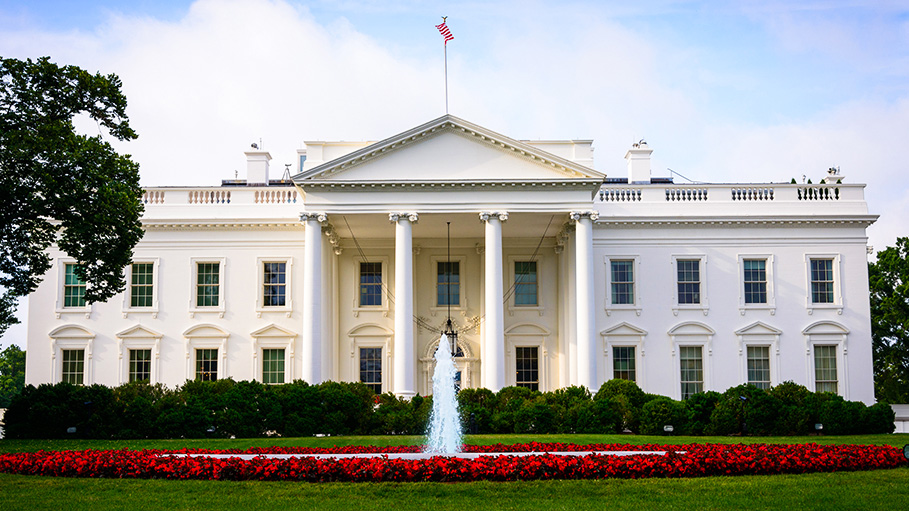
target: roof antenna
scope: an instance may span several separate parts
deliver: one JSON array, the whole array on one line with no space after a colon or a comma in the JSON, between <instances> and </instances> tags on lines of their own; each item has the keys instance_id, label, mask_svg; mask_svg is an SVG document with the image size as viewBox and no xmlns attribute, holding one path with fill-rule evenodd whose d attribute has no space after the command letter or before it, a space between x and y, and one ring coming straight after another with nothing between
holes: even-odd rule
<instances>
[{"instance_id":1,"label":"roof antenna","mask_svg":"<svg viewBox=\"0 0 909 511\"><path fill-rule=\"evenodd\" d=\"M451 309L451 281L452 269L450 257L450 221L447 222L447 252L446 275L447 304L448 308L446 327L445 331L443 333L447 338L449 342L450 351L452 357L455 357L457 353L457 332L454 331L450 313Z\"/></svg>"}]
</instances>

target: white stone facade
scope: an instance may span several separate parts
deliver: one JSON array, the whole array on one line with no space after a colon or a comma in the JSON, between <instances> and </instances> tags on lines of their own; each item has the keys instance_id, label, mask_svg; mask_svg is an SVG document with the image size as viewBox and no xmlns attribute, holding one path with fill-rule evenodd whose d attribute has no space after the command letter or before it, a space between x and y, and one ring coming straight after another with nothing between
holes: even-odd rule
<instances>
[{"instance_id":1,"label":"white stone facade","mask_svg":"<svg viewBox=\"0 0 909 511\"><path fill-rule=\"evenodd\" d=\"M450 311L459 336L461 386L497 389L520 382L546 391L574 384L595 389L612 377L632 378L647 392L682 398L685 391L720 390L750 381L772 385L791 379L810 388L829 388L851 400L874 403L865 230L877 217L869 214L861 186L832 175L829 184L682 185L650 178L648 146L640 143L628 151L629 179L607 178L593 169L591 140L520 142L452 116L445 116L377 143L306 142L305 161L291 183L268 181L268 153L249 151L249 181L212 188L153 187L145 192L145 237L136 247L126 292L110 301L83 306L67 303L66 256L54 250L54 267L30 299L27 384L67 380L116 386L138 375L173 386L198 376L276 381L372 380L376 388L405 396L430 393L431 354L448 317L447 290L454 290ZM132 269L145 275L143 292L132 291ZM450 260L445 237L450 222Z\"/></svg>"}]
</instances>

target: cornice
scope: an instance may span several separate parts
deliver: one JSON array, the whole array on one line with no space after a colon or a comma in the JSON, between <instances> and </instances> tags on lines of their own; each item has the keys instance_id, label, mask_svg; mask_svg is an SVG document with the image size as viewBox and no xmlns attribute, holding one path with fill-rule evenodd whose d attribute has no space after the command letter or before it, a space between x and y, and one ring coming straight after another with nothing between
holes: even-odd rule
<instances>
[{"instance_id":1,"label":"cornice","mask_svg":"<svg viewBox=\"0 0 909 511\"><path fill-rule=\"evenodd\" d=\"M528 181L522 180L500 180L478 181L455 180L443 181L350 181L325 179L303 181L298 184L309 190L356 191L368 190L373 191L383 189L393 191L420 191L431 190L435 191L458 190L504 190L508 189L521 190L535 189L592 190L598 189L602 181L594 178L574 178L570 179L552 179Z\"/></svg>"},{"instance_id":2,"label":"cornice","mask_svg":"<svg viewBox=\"0 0 909 511\"><path fill-rule=\"evenodd\" d=\"M879 215L856 215L854 216L831 216L827 217L811 216L761 217L689 217L655 217L651 218L637 217L618 218L600 216L595 223L597 226L610 227L627 227L650 226L658 227L669 226L687 226L698 225L721 226L790 226L829 225L855 226L868 227L878 219Z\"/></svg>"},{"instance_id":3,"label":"cornice","mask_svg":"<svg viewBox=\"0 0 909 511\"><path fill-rule=\"evenodd\" d=\"M185 220L183 221L143 221L143 228L148 231L187 231L210 230L260 230L264 229L275 230L303 230L304 226L298 221L233 221L218 222Z\"/></svg>"}]
</instances>

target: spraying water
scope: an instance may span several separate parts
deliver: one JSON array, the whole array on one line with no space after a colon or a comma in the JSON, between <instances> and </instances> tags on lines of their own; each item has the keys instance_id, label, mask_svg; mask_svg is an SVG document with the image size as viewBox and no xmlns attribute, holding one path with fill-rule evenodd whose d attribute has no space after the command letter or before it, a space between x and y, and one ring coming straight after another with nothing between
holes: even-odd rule
<instances>
[{"instance_id":1,"label":"spraying water","mask_svg":"<svg viewBox=\"0 0 909 511\"><path fill-rule=\"evenodd\" d=\"M443 333L434 357L436 362L433 378L433 405L431 414L428 441L426 448L426 453L441 454L461 453L462 445L462 435L455 384L456 369L447 336Z\"/></svg>"}]
</instances>

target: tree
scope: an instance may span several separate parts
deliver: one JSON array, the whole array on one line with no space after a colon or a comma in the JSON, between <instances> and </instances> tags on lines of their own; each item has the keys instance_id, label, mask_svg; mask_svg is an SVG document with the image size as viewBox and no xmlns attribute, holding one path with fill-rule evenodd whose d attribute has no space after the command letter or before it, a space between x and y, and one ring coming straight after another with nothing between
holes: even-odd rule
<instances>
[{"instance_id":1,"label":"tree","mask_svg":"<svg viewBox=\"0 0 909 511\"><path fill-rule=\"evenodd\" d=\"M0 352L0 408L7 408L12 397L20 392L24 386L26 352L22 350L15 345L11 345L2 352Z\"/></svg>"},{"instance_id":2,"label":"tree","mask_svg":"<svg viewBox=\"0 0 909 511\"><path fill-rule=\"evenodd\" d=\"M137 164L127 155L118 154L100 132L104 129L110 137L124 142L137 138L125 113L127 101L121 90L121 80L115 75L92 74L75 66L58 66L45 57L35 61L0 58L0 288L5 289L0 301L0 333L17 321L13 314L17 299L34 291L52 265L47 250L53 243L78 262L75 274L86 284L85 297L86 302L105 301L125 288L123 269L131 260L133 248L142 235L140 216L143 212ZM73 121L76 117L93 119L98 126L99 136L89 136L77 133Z\"/></svg>"},{"instance_id":3,"label":"tree","mask_svg":"<svg viewBox=\"0 0 909 511\"><path fill-rule=\"evenodd\" d=\"M878 400L894 403L909 403L909 238L902 237L897 239L896 247L888 247L877 254L877 262L869 264L869 277L873 352L875 379L875 392Z\"/></svg>"}]
</instances>

